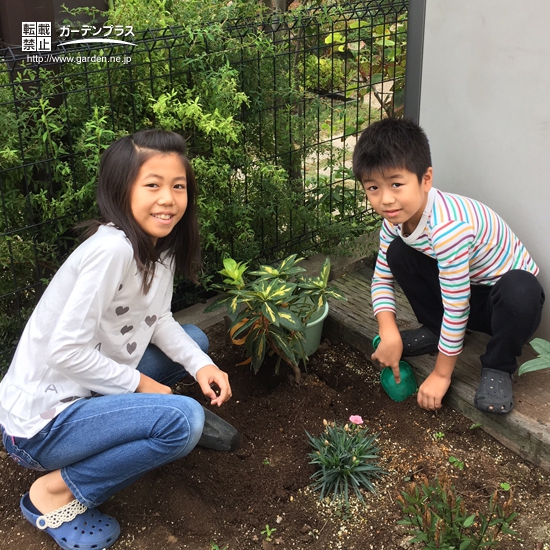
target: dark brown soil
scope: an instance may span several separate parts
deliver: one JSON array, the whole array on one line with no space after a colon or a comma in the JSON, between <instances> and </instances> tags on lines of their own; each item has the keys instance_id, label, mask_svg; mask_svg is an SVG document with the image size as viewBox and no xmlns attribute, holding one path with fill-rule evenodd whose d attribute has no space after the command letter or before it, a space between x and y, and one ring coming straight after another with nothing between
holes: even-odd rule
<instances>
[{"instance_id":1,"label":"dark brown soil","mask_svg":"<svg viewBox=\"0 0 550 550\"><path fill-rule=\"evenodd\" d=\"M497 547L502 550L550 550L550 480L547 473L527 464L448 407L435 414L419 410L413 398L398 404L387 398L378 381L378 374L365 357L349 348L324 342L310 362L302 386L293 385L286 371L277 377L266 366L255 376L245 367L236 367L242 352L226 345L221 325L208 330L213 347L212 355L219 367L229 372L234 398L216 412L239 429L242 435L242 448L234 454L218 453L198 448L185 458L153 472L103 505L102 510L115 516L121 523L122 535L112 549L159 550L191 549L196 550L340 549L355 550L412 548L402 527L397 524L402 514L396 498L409 482L424 475L431 479L440 471L447 471L470 512L487 509L490 494L504 482L512 486L518 518L512 526L521 534L521 542L505 535ZM323 429L322 419L345 423L351 414L362 416L371 433L380 433L381 465L390 473L377 483L378 495L366 494L367 507L354 504L349 511L322 501L308 488L313 471L308 462L309 445L305 431L317 436ZM49 536L38 531L22 518L17 503L36 475L17 466L3 453L0 459L1 490L0 509L0 548L14 550L57 549ZM196 385L180 385L176 390L205 402ZM450 456L464 463L463 470L449 463ZM270 543L266 539L266 525L273 531Z\"/></svg>"}]
</instances>

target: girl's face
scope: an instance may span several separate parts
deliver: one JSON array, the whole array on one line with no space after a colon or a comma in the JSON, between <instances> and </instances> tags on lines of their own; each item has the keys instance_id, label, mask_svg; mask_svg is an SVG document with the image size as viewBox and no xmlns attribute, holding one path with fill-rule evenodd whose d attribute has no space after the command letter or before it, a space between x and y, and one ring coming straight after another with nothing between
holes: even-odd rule
<instances>
[{"instance_id":1,"label":"girl's face","mask_svg":"<svg viewBox=\"0 0 550 550\"><path fill-rule=\"evenodd\" d=\"M180 156L175 153L157 153L143 163L132 186L130 194L130 201L131 211L137 223L155 244L159 238L166 237L181 219L186 211L188 201L186 171Z\"/></svg>"}]
</instances>

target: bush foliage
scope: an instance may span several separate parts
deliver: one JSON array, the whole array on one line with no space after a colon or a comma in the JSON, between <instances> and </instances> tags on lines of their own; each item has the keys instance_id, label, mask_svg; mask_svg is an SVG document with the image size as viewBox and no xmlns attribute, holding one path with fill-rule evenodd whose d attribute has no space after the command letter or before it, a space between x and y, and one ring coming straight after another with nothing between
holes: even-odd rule
<instances>
[{"instance_id":1,"label":"bush foliage","mask_svg":"<svg viewBox=\"0 0 550 550\"><path fill-rule=\"evenodd\" d=\"M153 125L184 134L200 188L199 205L204 258L204 281L219 268L222 258L230 256L238 261L271 261L292 252L310 253L349 241L372 224L362 196L349 169L350 152L344 146L332 147L333 136L356 132L382 110L360 116L358 104L369 90L368 80L360 94L352 66L343 60L348 53L341 51L331 77L326 74L335 49L326 39L337 30L340 37L349 26L349 35L361 45L361 55L377 51L374 35L391 12L396 24L407 3L390 0L364 2L348 13L371 22L372 28L348 25L343 6L304 8L277 18L261 12L263 3L250 0L218 1L118 0L107 14L93 9L80 9L69 13L73 26L83 12L88 19L101 18L102 24L133 24L135 47L63 47L73 57L99 55L98 62L36 64L22 56L7 64L0 74L0 114L4 126L0 140L0 178L2 213L0 220L0 340L3 350L12 350L21 329L43 287L78 241L72 229L77 223L96 216L95 181L100 155L116 138ZM322 94L331 87L341 87L348 102L327 101ZM131 63L112 63L108 58L114 55L131 55ZM388 53L388 63L379 65L386 74L392 62Z\"/></svg>"}]
</instances>

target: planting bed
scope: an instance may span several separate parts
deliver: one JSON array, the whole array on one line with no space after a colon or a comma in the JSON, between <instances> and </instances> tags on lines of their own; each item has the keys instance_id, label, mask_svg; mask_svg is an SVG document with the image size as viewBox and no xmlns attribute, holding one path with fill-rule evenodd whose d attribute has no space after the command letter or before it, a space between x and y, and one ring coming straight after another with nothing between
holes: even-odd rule
<instances>
[{"instance_id":1,"label":"planting bed","mask_svg":"<svg viewBox=\"0 0 550 550\"><path fill-rule=\"evenodd\" d=\"M470 512L486 509L491 493L503 483L511 485L518 517L512 526L521 534L521 541L504 536L498 546L499 550L550 550L550 478L545 471L528 465L459 414L447 408L435 414L420 410L413 397L402 403L392 402L381 389L376 371L365 356L344 345L333 346L326 340L311 360L301 387L293 385L286 370L276 377L266 364L255 377L246 367L236 367L242 352L226 344L221 324L208 329L214 361L230 374L234 398L216 412L238 428L243 436L240 450L230 455L196 448L189 456L149 474L102 505L102 510L115 516L121 523L122 535L112 549L157 550L212 550L301 549L394 550L411 547L404 529L396 524L402 514L396 498L408 485L409 480L430 479L445 469ZM351 415L361 415L370 431L379 434L381 465L390 473L377 482L378 494L365 493L366 507L353 503L349 511L319 500L308 488L313 470L308 463L309 445L305 431L317 436L323 429L323 419L344 423ZM15 550L56 549L55 542L22 519L17 502L37 474L24 470L3 453L0 458L0 548ZM175 391L193 396L204 402L197 386L180 384ZM266 541L266 524L272 532L270 541Z\"/></svg>"}]
</instances>

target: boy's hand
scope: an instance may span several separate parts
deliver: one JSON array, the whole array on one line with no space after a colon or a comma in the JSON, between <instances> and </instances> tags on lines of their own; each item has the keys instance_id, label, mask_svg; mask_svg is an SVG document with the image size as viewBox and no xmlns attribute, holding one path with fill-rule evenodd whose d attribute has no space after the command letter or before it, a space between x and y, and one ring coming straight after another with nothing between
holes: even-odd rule
<instances>
[{"instance_id":1,"label":"boy's hand","mask_svg":"<svg viewBox=\"0 0 550 550\"><path fill-rule=\"evenodd\" d=\"M402 339L398 330L396 334L390 333L380 337L380 342L377 348L371 357L372 360L377 362L382 368L388 367L392 368L393 373L396 383L400 383L399 362L402 354L403 346Z\"/></svg>"},{"instance_id":2,"label":"boy's hand","mask_svg":"<svg viewBox=\"0 0 550 550\"><path fill-rule=\"evenodd\" d=\"M393 373L396 383L400 383L399 362L403 349L403 345L401 336L395 320L395 313L388 311L381 311L376 317L379 327L380 342L377 348L370 358L378 363L383 368L388 367L392 368Z\"/></svg>"},{"instance_id":3,"label":"boy's hand","mask_svg":"<svg viewBox=\"0 0 550 550\"><path fill-rule=\"evenodd\" d=\"M458 356L448 356L441 352L437 356L436 363L432 372L420 386L417 397L417 401L420 407L429 410L436 410L442 408L442 400L448 389L451 383L451 378L456 362Z\"/></svg>"},{"instance_id":4,"label":"boy's hand","mask_svg":"<svg viewBox=\"0 0 550 550\"><path fill-rule=\"evenodd\" d=\"M451 377L442 376L434 370L425 380L421 385L418 391L417 400L419 406L424 409L429 410L436 410L442 408L442 400L450 385L451 381Z\"/></svg>"},{"instance_id":5,"label":"boy's hand","mask_svg":"<svg viewBox=\"0 0 550 550\"><path fill-rule=\"evenodd\" d=\"M211 399L211 405L216 405L220 406L232 397L232 393L227 374L216 366L212 364L203 367L196 373L196 379L199 384L204 395ZM217 386L219 393L214 390L212 386Z\"/></svg>"}]
</instances>

